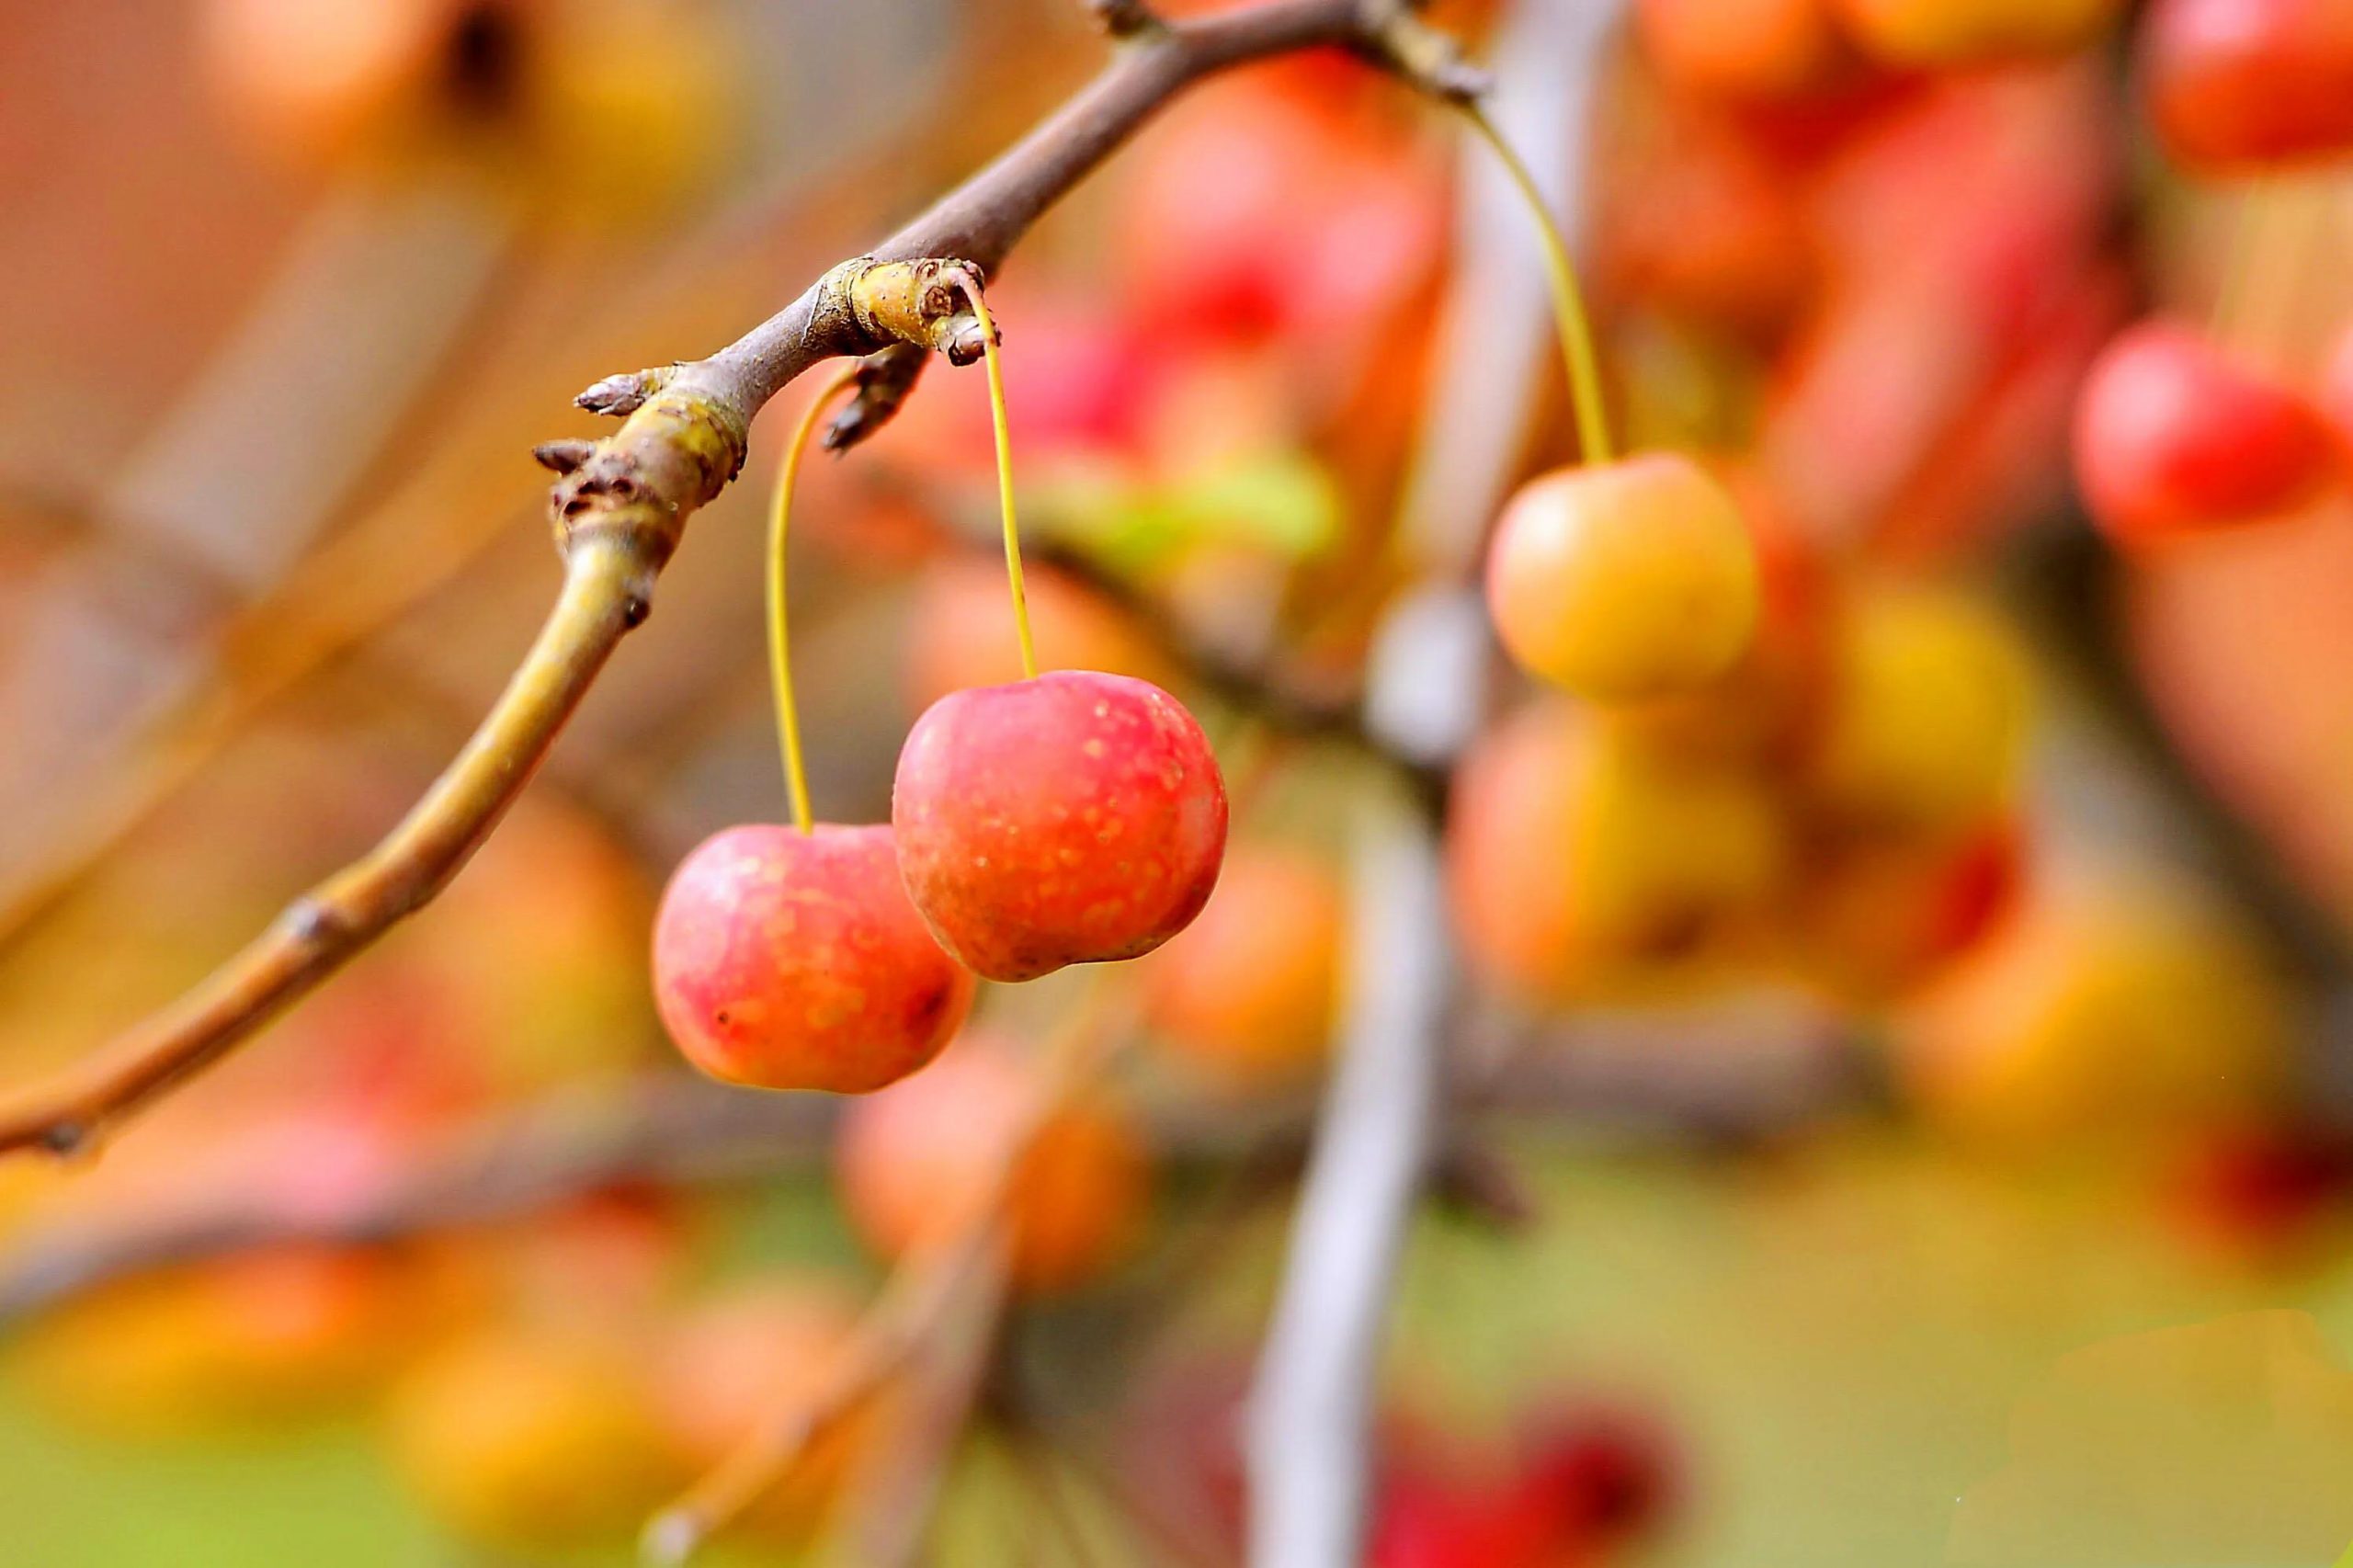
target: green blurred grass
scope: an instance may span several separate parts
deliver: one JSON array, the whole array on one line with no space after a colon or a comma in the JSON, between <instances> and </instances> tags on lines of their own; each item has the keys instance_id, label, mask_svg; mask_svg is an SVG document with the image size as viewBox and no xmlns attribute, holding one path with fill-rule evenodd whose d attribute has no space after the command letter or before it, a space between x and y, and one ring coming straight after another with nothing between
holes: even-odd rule
<instances>
[{"instance_id":1,"label":"green blurred grass","mask_svg":"<svg viewBox=\"0 0 2353 1568\"><path fill-rule=\"evenodd\" d=\"M2341 1360L2353 1346L2353 1248L2289 1272L2235 1271L2193 1256L2116 1187L1985 1171L1893 1140L1867 1139L1736 1161L1664 1152L1522 1151L1542 1212L1534 1231L1509 1236L1459 1218L1434 1215L1416 1229L1390 1368L1400 1403L1472 1435L1501 1433L1532 1403L1622 1396L1662 1412L1686 1445L1692 1509L1659 1561L1685 1568L1892 1568L1942 1564L1955 1499L2004 1463L2010 1408L2064 1353L2115 1336L2267 1306L2310 1310ZM27 1568L395 1568L489 1562L436 1539L379 1469L360 1426L202 1448L115 1447L63 1432L0 1382L0 1563ZM739 1216L737 1260L849 1257L820 1192L786 1190ZM1281 1225L1254 1224L1214 1319L1245 1326L1263 1302ZM950 1509L965 1540L1006 1504L967 1495ZM1010 1486L1008 1467L982 1458L961 1471L982 1493ZM2233 1568L2328 1568L2326 1557Z\"/></svg>"}]
</instances>

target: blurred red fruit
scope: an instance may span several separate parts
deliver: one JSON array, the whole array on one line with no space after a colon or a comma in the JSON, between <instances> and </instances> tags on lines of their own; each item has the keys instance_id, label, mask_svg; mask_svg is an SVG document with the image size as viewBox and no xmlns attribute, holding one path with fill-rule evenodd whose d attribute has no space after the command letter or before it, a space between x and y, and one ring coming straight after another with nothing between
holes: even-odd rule
<instances>
[{"instance_id":1,"label":"blurred red fruit","mask_svg":"<svg viewBox=\"0 0 2353 1568\"><path fill-rule=\"evenodd\" d=\"M1069 964L1137 958L1184 928L1201 910L1216 882L1228 825L1225 790L1205 735L1185 707L1159 687L1131 677L1088 672L1056 672L1012 684L956 692L936 703L912 729L901 756L892 793L898 858L907 893L942 943L982 977L1006 982L1031 980Z\"/></svg>"},{"instance_id":2,"label":"blurred red fruit","mask_svg":"<svg viewBox=\"0 0 2353 1568\"><path fill-rule=\"evenodd\" d=\"M1376 1568L1578 1568L1605 1562L1627 1540L1655 1525L1668 1505L1670 1483L1665 1457L1655 1435L1615 1416L1594 1416L1556 1424L1526 1441L1510 1473L1488 1482L1440 1473L1427 1460L1392 1462L1382 1481L1369 1561Z\"/></svg>"},{"instance_id":3,"label":"blurred red fruit","mask_svg":"<svg viewBox=\"0 0 2353 1568\"><path fill-rule=\"evenodd\" d=\"M683 1054L714 1078L752 1086L863 1093L890 1083L928 1062L961 1026L973 995L974 980L935 942L902 886L891 827L821 824L806 834L784 825L756 824L730 828L707 840L680 863L663 899L654 932L654 978L662 1017Z\"/></svg>"},{"instance_id":4,"label":"blurred red fruit","mask_svg":"<svg viewBox=\"0 0 2353 1568\"><path fill-rule=\"evenodd\" d=\"M1861 1003L1877 1002L1915 987L1986 938L2016 907L2024 878L2021 837L2016 824L2005 818L1948 844L1863 843L1816 847L1808 855L1790 928L1806 972L1841 997Z\"/></svg>"},{"instance_id":5,"label":"blurred red fruit","mask_svg":"<svg viewBox=\"0 0 2353 1568\"><path fill-rule=\"evenodd\" d=\"M2245 172L2353 150L2353 0L2156 0L2144 22L2142 44L2143 74L2153 119L2167 150L2181 161L2214 172Z\"/></svg>"},{"instance_id":6,"label":"blurred red fruit","mask_svg":"<svg viewBox=\"0 0 2353 1568\"><path fill-rule=\"evenodd\" d=\"M1124 187L1114 233L1114 270L1159 341L1176 332L1244 338L1367 334L1396 311L1436 267L1445 222L1437 185L1408 153L1370 148L1362 135L1311 102L1265 80L1221 83L1149 133Z\"/></svg>"},{"instance_id":7,"label":"blurred red fruit","mask_svg":"<svg viewBox=\"0 0 2353 1568\"><path fill-rule=\"evenodd\" d=\"M2353 1189L2353 1153L2342 1142L2290 1130L2251 1126L2223 1130L2196 1143L2172 1173L2164 1195L2167 1213L2190 1242L2229 1258L2255 1262L2278 1261L2296 1252L2298 1244L2309 1240L2316 1222Z\"/></svg>"},{"instance_id":8,"label":"blurred red fruit","mask_svg":"<svg viewBox=\"0 0 2353 1568\"><path fill-rule=\"evenodd\" d=\"M2143 543L2248 522L2283 512L2310 498L2331 477L2336 455L2327 427L2309 401L2239 362L2205 337L2183 326L2150 322L2120 335L2095 364L2079 398L2074 436L2080 488L2096 521L2119 543Z\"/></svg>"},{"instance_id":9,"label":"blurred red fruit","mask_svg":"<svg viewBox=\"0 0 2353 1568\"><path fill-rule=\"evenodd\" d=\"M1617 184L1600 236L1616 288L1677 314L1750 338L1768 338L1785 327L1803 305L1816 278L1816 257L1795 196L1785 176L1738 137L1713 124L1677 114Z\"/></svg>"}]
</instances>

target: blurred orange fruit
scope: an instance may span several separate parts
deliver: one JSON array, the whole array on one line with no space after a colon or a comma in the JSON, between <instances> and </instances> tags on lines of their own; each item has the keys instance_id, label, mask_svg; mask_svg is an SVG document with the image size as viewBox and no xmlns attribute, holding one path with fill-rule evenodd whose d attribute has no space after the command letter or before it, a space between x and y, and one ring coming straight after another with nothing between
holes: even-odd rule
<instances>
[{"instance_id":1,"label":"blurred orange fruit","mask_svg":"<svg viewBox=\"0 0 2353 1568\"><path fill-rule=\"evenodd\" d=\"M2284 994L2260 951L2229 923L2176 888L2112 879L2048 892L1920 998L1900 1023L1898 1079L1929 1121L1962 1135L2010 1147L2061 1151L2171 1134L2240 1119L2279 1088L2286 1061L2288 1019Z\"/></svg>"},{"instance_id":2,"label":"blurred orange fruit","mask_svg":"<svg viewBox=\"0 0 2353 1568\"><path fill-rule=\"evenodd\" d=\"M27 1334L17 1351L32 1384L59 1415L99 1430L129 1436L175 1435L220 1427L276 1423L344 1410L381 1384L436 1324L419 1280L390 1254L290 1244L130 1276L56 1306Z\"/></svg>"},{"instance_id":3,"label":"blurred orange fruit","mask_svg":"<svg viewBox=\"0 0 2353 1568\"><path fill-rule=\"evenodd\" d=\"M1295 1077L1322 1060L1327 1044L1336 999L1346 915L1345 892L1330 865L1312 853L1271 844L1230 846L1216 891L1196 922L1139 964L1147 1022L1168 1050L1211 1079L1230 1086L1252 1086Z\"/></svg>"},{"instance_id":4,"label":"blurred orange fruit","mask_svg":"<svg viewBox=\"0 0 2353 1568\"><path fill-rule=\"evenodd\" d=\"M902 1082L847 1108L835 1151L839 1194L855 1226L877 1253L892 1259L955 1243L981 1220L1041 1087L1036 1065L1009 1045L980 1034L954 1041L938 1061ZM1066 1290L1091 1281L1112 1265L1139 1233L1149 1196L1146 1154L1140 1132L1114 1100L1095 1094L1050 1113L1014 1164L1003 1204L1012 1230L1010 1268L1017 1288L1034 1294Z\"/></svg>"},{"instance_id":5,"label":"blurred orange fruit","mask_svg":"<svg viewBox=\"0 0 2353 1568\"><path fill-rule=\"evenodd\" d=\"M1646 969L1712 956L1764 908L1787 867L1786 830L1776 802L1760 779L1739 768L1660 752L1635 734L1556 699L1532 704L1482 737L1457 774L1448 821L1446 851L1450 896L1466 957L1493 983L1532 1001L1559 1001L1641 977Z\"/></svg>"},{"instance_id":6,"label":"blurred orange fruit","mask_svg":"<svg viewBox=\"0 0 2353 1568\"><path fill-rule=\"evenodd\" d=\"M490 1329L444 1347L415 1366L394 1391L387 1415L392 1463L436 1517L467 1537L512 1548L542 1549L625 1540L686 1474L660 1419L647 1365L638 1348L623 1339L546 1324L515 1323Z\"/></svg>"},{"instance_id":7,"label":"blurred orange fruit","mask_svg":"<svg viewBox=\"0 0 2353 1568\"><path fill-rule=\"evenodd\" d=\"M659 1358L662 1405L676 1440L699 1472L722 1463L750 1435L824 1396L856 1335L859 1312L856 1298L836 1281L811 1276L770 1275L739 1282L689 1309L668 1329ZM816 1527L855 1467L861 1445L871 1437L879 1408L871 1399L855 1406L811 1442L791 1470L768 1489L745 1522L760 1533L790 1540L803 1539Z\"/></svg>"}]
</instances>

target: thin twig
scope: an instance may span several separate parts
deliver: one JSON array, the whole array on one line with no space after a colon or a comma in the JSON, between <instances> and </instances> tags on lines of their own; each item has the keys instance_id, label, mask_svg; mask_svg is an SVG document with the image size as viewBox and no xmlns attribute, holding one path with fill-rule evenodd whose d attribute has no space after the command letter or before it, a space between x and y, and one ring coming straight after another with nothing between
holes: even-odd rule
<instances>
[{"instance_id":1,"label":"thin twig","mask_svg":"<svg viewBox=\"0 0 2353 1568\"><path fill-rule=\"evenodd\" d=\"M1002 1338L1008 1297L1010 1237L1002 1221L986 1229L989 1244L983 1259L910 1359L905 1392L887 1443L869 1452L845 1517L835 1523L823 1562L844 1568L906 1568L918 1560L946 1478Z\"/></svg>"},{"instance_id":2,"label":"thin twig","mask_svg":"<svg viewBox=\"0 0 2353 1568\"><path fill-rule=\"evenodd\" d=\"M665 1071L608 1085L563 1090L542 1102L487 1114L421 1146L401 1177L337 1209L244 1190L176 1205L169 1215L64 1212L19 1232L0 1261L0 1325L61 1299L149 1268L289 1243L372 1244L534 1212L611 1186L733 1184L810 1165L825 1148L835 1108L825 1097L752 1094ZM1740 1009L1676 1017L1588 1017L1540 1028L1470 1019L1446 1040L1450 1140L1434 1156L1432 1180L1506 1224L1511 1205L1478 1189L1488 1125L1498 1119L1609 1129L1615 1136L1718 1146L1763 1141L1870 1100L1866 1050L1823 1021ZM1304 1156L1313 1105L1302 1098L1242 1112L1231 1105L1176 1101L1154 1106L1147 1140L1166 1162L1214 1166L1227 1183L1205 1201L1197 1244L1167 1249L1110 1300L1122 1320L1147 1325L1220 1258L1218 1235L1295 1175ZM1734 1032L1745 1050L1722 1049Z\"/></svg>"},{"instance_id":3,"label":"thin twig","mask_svg":"<svg viewBox=\"0 0 2353 1568\"><path fill-rule=\"evenodd\" d=\"M454 765L373 853L305 896L224 967L61 1083L40 1087L0 1115L0 1152L35 1147L63 1153L84 1150L118 1122L235 1047L437 892L462 867L529 779L621 637L650 613L654 586L692 514L713 498L742 467L751 418L781 388L826 358L876 355L909 339L961 356L978 343L922 289L915 323L884 323L867 287L881 273L940 257L988 274L1043 212L1187 85L1234 64L1314 46L1346 45L1428 89L1458 97L1473 85L1443 39L1424 29L1404 0L1269 0L1268 4L1138 36L1087 85L1016 145L870 254L833 268L779 313L707 359L608 378L583 393L584 405L626 417L620 430L585 453L571 452L550 501L566 572L558 603L522 667Z\"/></svg>"},{"instance_id":4,"label":"thin twig","mask_svg":"<svg viewBox=\"0 0 2353 1568\"><path fill-rule=\"evenodd\" d=\"M176 1205L170 1213L115 1217L74 1211L12 1236L0 1274L0 1325L110 1279L146 1269L286 1243L374 1244L539 1211L583 1194L620 1185L724 1182L767 1175L822 1157L834 1120L831 1103L821 1096L747 1094L674 1071L563 1092L527 1108L485 1114L420 1147L402 1176L337 1208L250 1189Z\"/></svg>"},{"instance_id":5,"label":"thin twig","mask_svg":"<svg viewBox=\"0 0 2353 1568\"><path fill-rule=\"evenodd\" d=\"M1011 1238L1006 1213L1020 1166L1038 1133L1076 1096L1087 1090L1133 1033L1132 1019L1108 1007L1101 983L1073 1008L1047 1054L1038 1086L978 1197L971 1223L936 1248L912 1250L895 1267L881 1295L814 1395L775 1413L716 1466L647 1525L641 1551L650 1563L680 1564L764 1496L809 1449L911 1362L972 1297L989 1298L1002 1290Z\"/></svg>"}]
</instances>

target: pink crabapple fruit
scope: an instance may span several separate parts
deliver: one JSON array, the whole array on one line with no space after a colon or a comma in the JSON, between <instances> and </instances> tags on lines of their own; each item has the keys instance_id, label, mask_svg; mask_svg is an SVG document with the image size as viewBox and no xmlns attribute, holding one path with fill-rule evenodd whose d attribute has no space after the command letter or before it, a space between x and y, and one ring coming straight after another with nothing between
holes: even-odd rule
<instances>
[{"instance_id":1,"label":"pink crabapple fruit","mask_svg":"<svg viewBox=\"0 0 2353 1568\"><path fill-rule=\"evenodd\" d=\"M1144 680L1094 672L1055 671L1032 679L952 693L934 704L911 730L899 761L893 790L893 824L906 892L944 947L982 977L1008 983L1033 979L1070 964L1138 958L1188 926L1211 896L1222 860L1228 813L1223 782L1201 727L1174 697Z\"/></svg>"},{"instance_id":2,"label":"pink crabapple fruit","mask_svg":"<svg viewBox=\"0 0 2353 1568\"><path fill-rule=\"evenodd\" d=\"M2102 353L2085 381L2075 412L2075 451L2080 489L2096 521L2119 542L2145 543L2258 519L2290 508L2310 498L2328 479L2336 457L2327 426L2307 399L2245 365L2200 335L2178 324L2150 323L2127 330Z\"/></svg>"},{"instance_id":3,"label":"pink crabapple fruit","mask_svg":"<svg viewBox=\"0 0 2353 1568\"><path fill-rule=\"evenodd\" d=\"M973 978L936 943L904 893L890 826L820 824L808 833L776 824L732 827L705 841L678 866L661 902L654 934L654 981L662 1017L684 1055L712 1077L749 1086L865 1093L898 1079L931 1060L962 1023L975 991Z\"/></svg>"}]
</instances>

